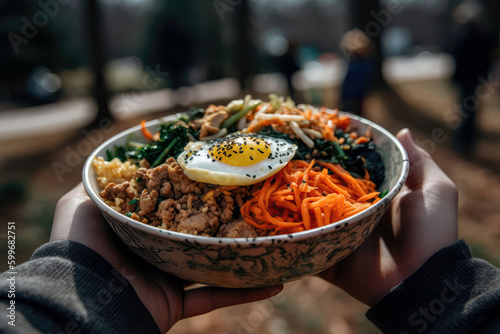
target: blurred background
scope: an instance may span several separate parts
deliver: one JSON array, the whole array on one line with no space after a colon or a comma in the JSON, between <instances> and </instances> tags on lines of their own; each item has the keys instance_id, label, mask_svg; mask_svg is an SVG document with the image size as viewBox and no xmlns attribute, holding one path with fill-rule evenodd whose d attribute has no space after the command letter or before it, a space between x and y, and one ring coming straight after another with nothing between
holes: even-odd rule
<instances>
[{"instance_id":1,"label":"blurred background","mask_svg":"<svg viewBox=\"0 0 500 334\"><path fill-rule=\"evenodd\" d=\"M0 252L6 254L7 221L16 221L17 263L27 260L34 249L48 240L56 201L80 181L83 163L94 148L107 138L140 122L187 109L192 106L205 107L212 103L225 104L248 93L262 98L272 93L291 96L299 103L309 103L353 112L375 121L395 134L401 127L410 127L418 141L456 183L460 192L459 236L468 242L476 256L500 266L500 65L499 60L500 2L496 0L244 0L183 1L162 0L0 0ZM182 321L173 328L172 333L380 333L363 315L368 308L341 291L314 277L287 285L284 294L267 301L219 310L204 316ZM0 263L2 272L8 266L6 257Z\"/></svg>"}]
</instances>

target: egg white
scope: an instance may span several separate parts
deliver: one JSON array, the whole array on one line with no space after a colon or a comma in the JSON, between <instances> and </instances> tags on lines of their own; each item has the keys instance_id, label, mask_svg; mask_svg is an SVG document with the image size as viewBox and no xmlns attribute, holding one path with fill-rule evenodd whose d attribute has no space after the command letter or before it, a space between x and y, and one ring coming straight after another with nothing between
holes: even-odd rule
<instances>
[{"instance_id":1,"label":"egg white","mask_svg":"<svg viewBox=\"0 0 500 334\"><path fill-rule=\"evenodd\" d=\"M293 157L297 149L297 146L286 141L264 136L257 136L262 139L270 146L272 159L268 157L261 161L248 166L232 166L217 160L211 158L209 154L209 148L218 141L206 142L192 142L186 146L184 152L180 154L177 160L187 177L195 181L220 185L235 185L242 186L255 184L272 176L282 169Z\"/></svg>"}]
</instances>

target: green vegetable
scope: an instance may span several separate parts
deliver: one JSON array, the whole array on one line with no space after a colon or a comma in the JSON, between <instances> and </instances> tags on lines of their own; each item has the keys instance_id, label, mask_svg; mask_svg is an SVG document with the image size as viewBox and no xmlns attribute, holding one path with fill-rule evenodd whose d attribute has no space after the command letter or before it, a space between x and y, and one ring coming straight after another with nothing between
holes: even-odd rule
<instances>
[{"instance_id":1,"label":"green vegetable","mask_svg":"<svg viewBox=\"0 0 500 334\"><path fill-rule=\"evenodd\" d=\"M125 215L130 218L132 215L132 213L131 212L127 212Z\"/></svg>"},{"instance_id":2,"label":"green vegetable","mask_svg":"<svg viewBox=\"0 0 500 334\"><path fill-rule=\"evenodd\" d=\"M281 105L281 103L278 96L275 94L269 94L270 103L274 111L280 109Z\"/></svg>"},{"instance_id":3,"label":"green vegetable","mask_svg":"<svg viewBox=\"0 0 500 334\"><path fill-rule=\"evenodd\" d=\"M180 138L174 138L170 143L164 150L156 159L152 165L151 167L155 167L162 163L162 161L165 161L168 153L172 149L179 139Z\"/></svg>"},{"instance_id":4,"label":"green vegetable","mask_svg":"<svg viewBox=\"0 0 500 334\"><path fill-rule=\"evenodd\" d=\"M134 199L128 202L128 204L132 205L138 202L138 200L139 199L135 198Z\"/></svg>"},{"instance_id":5,"label":"green vegetable","mask_svg":"<svg viewBox=\"0 0 500 334\"><path fill-rule=\"evenodd\" d=\"M119 158L124 163L127 159L127 151L131 150L132 149L144 146L146 144L142 144L135 142L131 141L132 135L129 135L124 146L117 146L115 145L111 151L109 150L106 151L106 155L107 161L111 161L115 157Z\"/></svg>"},{"instance_id":6,"label":"green vegetable","mask_svg":"<svg viewBox=\"0 0 500 334\"><path fill-rule=\"evenodd\" d=\"M237 122L249 112L255 108L263 102L260 102L253 105L246 108L245 108L229 117L228 119L224 121L220 129L225 128L227 129Z\"/></svg>"},{"instance_id":7,"label":"green vegetable","mask_svg":"<svg viewBox=\"0 0 500 334\"><path fill-rule=\"evenodd\" d=\"M160 139L156 142L152 142L148 145L139 148L135 148L127 152L126 153L126 157L130 160L134 160L138 162L143 159L145 159L154 167L164 162L167 158L172 157L177 158L189 141L188 133L197 139L198 132L190 129L182 125L172 124L167 124L169 125L162 124L159 131L159 135Z\"/></svg>"},{"instance_id":8,"label":"green vegetable","mask_svg":"<svg viewBox=\"0 0 500 334\"><path fill-rule=\"evenodd\" d=\"M133 141L129 141L128 143L128 147L126 144L126 147L130 148L128 149L140 148L145 146L146 144Z\"/></svg>"},{"instance_id":9,"label":"green vegetable","mask_svg":"<svg viewBox=\"0 0 500 334\"><path fill-rule=\"evenodd\" d=\"M189 118L187 121L191 120L192 119L196 119L201 118L204 116L205 110L201 108L193 108L188 110L187 114Z\"/></svg>"},{"instance_id":10,"label":"green vegetable","mask_svg":"<svg viewBox=\"0 0 500 334\"><path fill-rule=\"evenodd\" d=\"M347 157L344 152L344 151L337 142L332 142L332 145L335 149L337 153L337 157L341 158L342 160L347 159Z\"/></svg>"},{"instance_id":11,"label":"green vegetable","mask_svg":"<svg viewBox=\"0 0 500 334\"><path fill-rule=\"evenodd\" d=\"M126 152L124 147L122 146L117 146L115 145L112 150L106 150L106 160L109 161L113 160L114 158L118 158L123 162L127 161L126 160Z\"/></svg>"},{"instance_id":12,"label":"green vegetable","mask_svg":"<svg viewBox=\"0 0 500 334\"><path fill-rule=\"evenodd\" d=\"M143 181L143 178L141 177L137 177L136 180L137 183L139 183Z\"/></svg>"},{"instance_id":13,"label":"green vegetable","mask_svg":"<svg viewBox=\"0 0 500 334\"><path fill-rule=\"evenodd\" d=\"M382 192L379 196L381 199L383 198L388 194L389 190L390 189L386 189L386 190Z\"/></svg>"}]
</instances>

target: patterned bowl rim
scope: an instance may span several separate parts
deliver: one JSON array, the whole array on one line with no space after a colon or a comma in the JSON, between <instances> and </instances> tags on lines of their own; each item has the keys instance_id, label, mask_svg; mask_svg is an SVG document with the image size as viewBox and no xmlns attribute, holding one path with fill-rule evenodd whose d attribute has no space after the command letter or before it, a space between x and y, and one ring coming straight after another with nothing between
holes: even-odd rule
<instances>
[{"instance_id":1,"label":"patterned bowl rim","mask_svg":"<svg viewBox=\"0 0 500 334\"><path fill-rule=\"evenodd\" d=\"M409 172L409 160L406 151L401 143L387 130L373 122L357 115L345 112L339 112L339 114L347 116L377 130L392 141L401 153L403 162L402 171L395 185L382 200L369 208L359 213L340 221L323 227L295 233L275 236L266 236L254 238L240 238L210 237L187 234L166 230L156 227L147 225L132 219L112 209L102 200L97 191L93 189L91 180L94 176L91 163L94 156L105 147L123 137L141 130L140 124L119 133L104 142L95 149L88 157L83 167L82 176L84 186L87 193L93 202L97 205L100 210L105 212L119 222L135 229L157 237L171 239L178 241L184 241L188 240L202 244L213 245L217 244L230 245L241 245L258 243L264 245L270 245L288 240L300 240L317 237L341 230L352 224L360 221L385 208L399 192L404 184ZM186 113L176 113L178 114L169 115L162 118L150 121L146 123L147 127L154 126L162 122L177 118Z\"/></svg>"}]
</instances>

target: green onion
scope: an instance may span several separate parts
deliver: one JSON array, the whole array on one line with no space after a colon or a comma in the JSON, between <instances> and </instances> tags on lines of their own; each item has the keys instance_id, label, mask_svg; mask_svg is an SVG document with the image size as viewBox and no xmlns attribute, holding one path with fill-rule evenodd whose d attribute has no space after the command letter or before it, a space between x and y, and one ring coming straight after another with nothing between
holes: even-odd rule
<instances>
[{"instance_id":1,"label":"green onion","mask_svg":"<svg viewBox=\"0 0 500 334\"><path fill-rule=\"evenodd\" d=\"M337 153L337 157L343 159L347 159L347 157L344 152L343 150L338 143L339 142L333 142L333 146L335 149Z\"/></svg>"},{"instance_id":2,"label":"green onion","mask_svg":"<svg viewBox=\"0 0 500 334\"><path fill-rule=\"evenodd\" d=\"M145 144L134 141L129 141L127 144L127 148L130 150L134 148L136 149L141 148L147 145Z\"/></svg>"},{"instance_id":3,"label":"green onion","mask_svg":"<svg viewBox=\"0 0 500 334\"><path fill-rule=\"evenodd\" d=\"M390 189L387 189L378 196L382 199L383 198L388 194L389 190Z\"/></svg>"},{"instance_id":4,"label":"green onion","mask_svg":"<svg viewBox=\"0 0 500 334\"><path fill-rule=\"evenodd\" d=\"M234 114L222 123L221 129L224 128L228 128L234 124L247 114L247 113L255 108L263 102L260 102L253 105L243 109L240 111Z\"/></svg>"},{"instance_id":5,"label":"green onion","mask_svg":"<svg viewBox=\"0 0 500 334\"><path fill-rule=\"evenodd\" d=\"M138 200L139 199L135 198L134 199L128 202L128 204L132 205L138 202Z\"/></svg>"},{"instance_id":6,"label":"green onion","mask_svg":"<svg viewBox=\"0 0 500 334\"><path fill-rule=\"evenodd\" d=\"M175 137L160 155L154 162L151 167L155 167L162 163L163 159L164 160L168 153L179 139L179 137L176 138Z\"/></svg>"},{"instance_id":7,"label":"green onion","mask_svg":"<svg viewBox=\"0 0 500 334\"><path fill-rule=\"evenodd\" d=\"M132 215L132 213L131 212L127 212L125 215L130 218Z\"/></svg>"},{"instance_id":8,"label":"green onion","mask_svg":"<svg viewBox=\"0 0 500 334\"><path fill-rule=\"evenodd\" d=\"M137 177L136 180L137 183L139 183L143 181L143 178L141 177Z\"/></svg>"}]
</instances>

